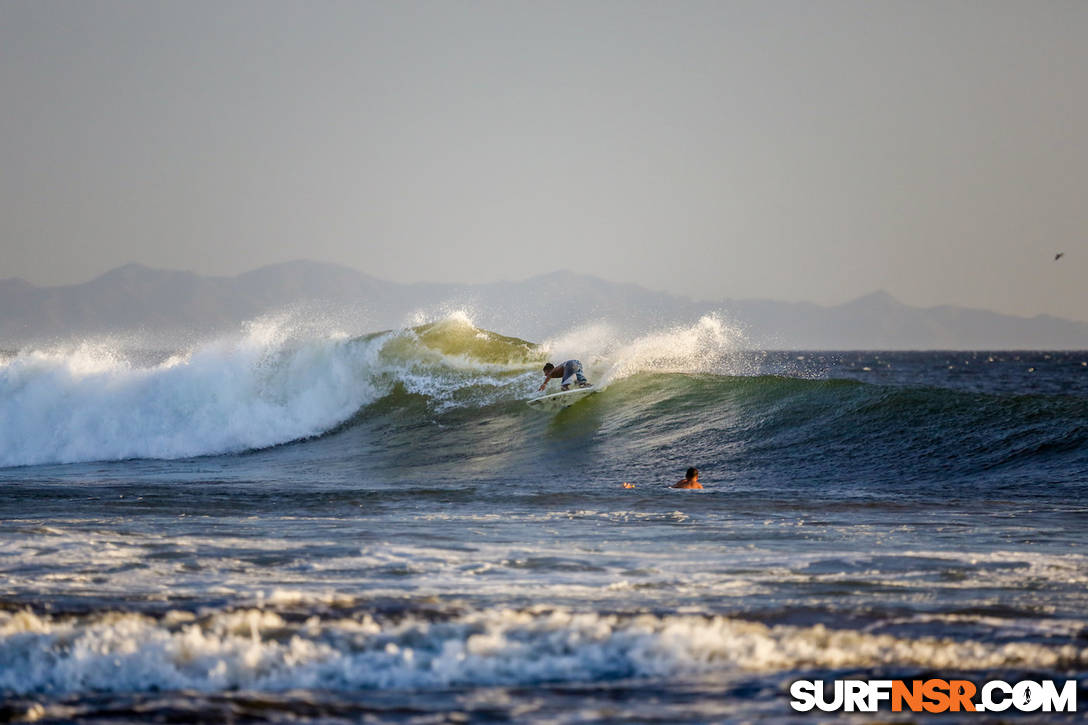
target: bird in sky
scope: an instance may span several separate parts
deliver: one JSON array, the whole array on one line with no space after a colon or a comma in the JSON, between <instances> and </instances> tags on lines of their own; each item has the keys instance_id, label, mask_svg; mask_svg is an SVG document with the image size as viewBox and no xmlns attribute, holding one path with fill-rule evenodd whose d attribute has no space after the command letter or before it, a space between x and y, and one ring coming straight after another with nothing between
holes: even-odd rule
<instances>
[{"instance_id":1,"label":"bird in sky","mask_svg":"<svg viewBox=\"0 0 1088 725\"><path fill-rule=\"evenodd\" d=\"M1054 256L1054 260L1056 261L1063 257L1065 253L1063 252L1059 252Z\"/></svg>"}]
</instances>

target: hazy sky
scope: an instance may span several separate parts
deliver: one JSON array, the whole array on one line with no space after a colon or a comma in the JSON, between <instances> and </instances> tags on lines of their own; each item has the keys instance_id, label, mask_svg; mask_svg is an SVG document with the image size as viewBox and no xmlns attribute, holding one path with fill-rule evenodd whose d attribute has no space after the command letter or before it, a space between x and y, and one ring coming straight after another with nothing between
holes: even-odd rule
<instances>
[{"instance_id":1,"label":"hazy sky","mask_svg":"<svg viewBox=\"0 0 1088 725\"><path fill-rule=\"evenodd\" d=\"M882 287L912 305L961 304L1018 313L1088 318L1088 2L878 2L690 2L196 2L0 0L0 277L21 276L40 285L82 281L125 262L228 274L299 257L338 262L397 281L481 281L518 279L564 267L704 298L757 297L836 303Z\"/></svg>"}]
</instances>

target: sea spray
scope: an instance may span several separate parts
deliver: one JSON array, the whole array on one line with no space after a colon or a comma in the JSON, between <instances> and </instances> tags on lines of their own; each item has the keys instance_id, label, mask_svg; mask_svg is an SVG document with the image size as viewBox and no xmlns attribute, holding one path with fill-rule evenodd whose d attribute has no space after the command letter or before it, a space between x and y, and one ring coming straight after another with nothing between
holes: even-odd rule
<instances>
[{"instance_id":1,"label":"sea spray","mask_svg":"<svg viewBox=\"0 0 1088 725\"><path fill-rule=\"evenodd\" d=\"M545 341L541 346L546 353L557 360L581 356L588 372L601 387L640 373L674 373L736 375L750 373L753 367L751 353L743 357L737 354L748 349L747 341L740 328L729 323L720 314L703 315L695 324L675 326L664 330L649 332L630 340L605 323L591 323Z\"/></svg>"}]
</instances>

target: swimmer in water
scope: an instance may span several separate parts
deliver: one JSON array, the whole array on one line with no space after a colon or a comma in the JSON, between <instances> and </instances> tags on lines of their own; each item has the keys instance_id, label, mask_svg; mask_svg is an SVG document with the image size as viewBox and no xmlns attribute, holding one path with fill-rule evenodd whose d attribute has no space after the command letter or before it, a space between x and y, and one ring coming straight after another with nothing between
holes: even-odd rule
<instances>
[{"instance_id":1,"label":"swimmer in water","mask_svg":"<svg viewBox=\"0 0 1088 725\"><path fill-rule=\"evenodd\" d=\"M703 486L698 482L699 473L698 468L691 467L687 469L685 478L672 485L671 488L684 489L703 489Z\"/></svg>"}]
</instances>

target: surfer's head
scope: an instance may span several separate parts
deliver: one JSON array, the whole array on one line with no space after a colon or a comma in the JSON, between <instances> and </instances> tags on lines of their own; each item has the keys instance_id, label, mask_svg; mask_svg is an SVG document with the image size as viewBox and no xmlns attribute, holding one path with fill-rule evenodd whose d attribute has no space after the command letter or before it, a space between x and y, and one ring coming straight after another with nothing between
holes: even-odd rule
<instances>
[{"instance_id":1,"label":"surfer's head","mask_svg":"<svg viewBox=\"0 0 1088 725\"><path fill-rule=\"evenodd\" d=\"M546 374L550 373L554 368L553 364L549 362L545 364L543 368L543 372Z\"/></svg>"},{"instance_id":2,"label":"surfer's head","mask_svg":"<svg viewBox=\"0 0 1088 725\"><path fill-rule=\"evenodd\" d=\"M693 480L697 478L699 474L698 469L694 467L688 467L686 474L686 478L689 480Z\"/></svg>"}]
</instances>

